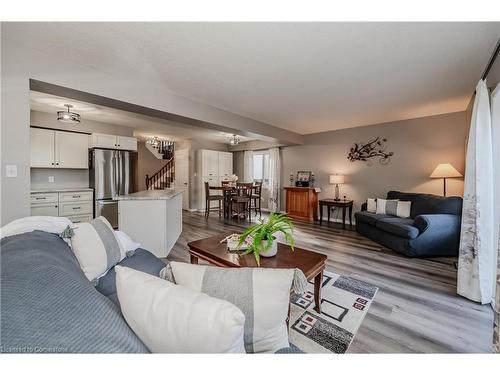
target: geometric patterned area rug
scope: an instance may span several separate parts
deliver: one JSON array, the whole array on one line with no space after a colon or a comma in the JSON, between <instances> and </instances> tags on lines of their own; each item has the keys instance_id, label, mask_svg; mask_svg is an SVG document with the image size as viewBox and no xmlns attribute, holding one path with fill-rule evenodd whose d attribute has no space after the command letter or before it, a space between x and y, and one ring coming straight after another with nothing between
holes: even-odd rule
<instances>
[{"instance_id":1,"label":"geometric patterned area rug","mask_svg":"<svg viewBox=\"0 0 500 375\"><path fill-rule=\"evenodd\" d=\"M314 310L314 285L310 282L308 286L308 291L301 295L293 294L291 300L289 342L306 353L336 353L341 354L347 351L374 298L378 288L368 283L344 276L325 271L322 286L321 315Z\"/></svg>"}]
</instances>

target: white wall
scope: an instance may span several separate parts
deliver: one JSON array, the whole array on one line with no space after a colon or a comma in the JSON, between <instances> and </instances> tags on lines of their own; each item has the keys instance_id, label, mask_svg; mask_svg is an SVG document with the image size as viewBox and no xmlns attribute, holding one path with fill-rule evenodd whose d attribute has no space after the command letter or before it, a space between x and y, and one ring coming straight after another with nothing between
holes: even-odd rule
<instances>
[{"instance_id":1,"label":"white wall","mask_svg":"<svg viewBox=\"0 0 500 375\"><path fill-rule=\"evenodd\" d=\"M133 76L123 76L111 75L100 71L95 67L81 65L70 57L49 55L39 50L25 47L16 40L16 34L9 29L9 24L1 23L1 89L2 93L1 104L2 108L1 119L1 221L2 225L16 218L29 215L30 170L29 165L29 126L30 120L29 97L29 78L143 106L237 129L247 130L261 134L283 138L298 142L302 140L302 136L240 116L174 94L158 81L140 80ZM17 165L19 175L15 178L6 178L5 173L5 165Z\"/></svg>"}]
</instances>

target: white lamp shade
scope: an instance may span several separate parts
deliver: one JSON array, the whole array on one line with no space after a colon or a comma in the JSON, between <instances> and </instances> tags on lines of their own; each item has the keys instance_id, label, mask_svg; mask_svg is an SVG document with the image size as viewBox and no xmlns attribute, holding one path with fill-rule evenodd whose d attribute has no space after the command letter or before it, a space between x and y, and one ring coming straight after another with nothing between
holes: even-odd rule
<instances>
[{"instance_id":1,"label":"white lamp shade","mask_svg":"<svg viewBox=\"0 0 500 375\"><path fill-rule=\"evenodd\" d=\"M444 164L438 164L438 165L431 174L429 178L447 178L462 177L462 174L457 171L451 164L447 163L442 163Z\"/></svg>"},{"instance_id":2,"label":"white lamp shade","mask_svg":"<svg viewBox=\"0 0 500 375\"><path fill-rule=\"evenodd\" d=\"M343 184L344 182L344 176L342 175L330 175L329 180L331 185L332 184Z\"/></svg>"}]
</instances>

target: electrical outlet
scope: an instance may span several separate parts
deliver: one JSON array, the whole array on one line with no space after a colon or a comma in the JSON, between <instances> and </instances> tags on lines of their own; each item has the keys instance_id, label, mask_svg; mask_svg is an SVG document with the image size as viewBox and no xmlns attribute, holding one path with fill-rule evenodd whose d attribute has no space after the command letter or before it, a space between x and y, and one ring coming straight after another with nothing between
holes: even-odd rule
<instances>
[{"instance_id":1,"label":"electrical outlet","mask_svg":"<svg viewBox=\"0 0 500 375\"><path fill-rule=\"evenodd\" d=\"M50 183L54 183L55 179L54 176L49 176L48 179L49 184Z\"/></svg>"},{"instance_id":2,"label":"electrical outlet","mask_svg":"<svg viewBox=\"0 0 500 375\"><path fill-rule=\"evenodd\" d=\"M17 165L6 165L6 177L17 177Z\"/></svg>"}]
</instances>

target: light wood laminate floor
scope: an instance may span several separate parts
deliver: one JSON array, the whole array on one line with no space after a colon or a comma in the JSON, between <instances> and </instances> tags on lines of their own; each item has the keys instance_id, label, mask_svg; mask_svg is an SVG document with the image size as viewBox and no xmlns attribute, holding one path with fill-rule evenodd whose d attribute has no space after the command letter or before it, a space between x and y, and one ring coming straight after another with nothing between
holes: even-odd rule
<instances>
[{"instance_id":1,"label":"light wood laminate floor","mask_svg":"<svg viewBox=\"0 0 500 375\"><path fill-rule=\"evenodd\" d=\"M352 277L376 285L379 290L349 350L350 353L406 353L491 352L493 314L491 307L474 303L456 294L456 270L454 266L455 258L412 259L403 256L383 247L351 230L342 230L340 224L334 223L323 225L295 222L295 234L297 246L328 255L327 270ZM249 225L248 221L239 224L234 221L226 221L213 214L206 221L202 213L183 211L183 232L168 258L179 261L189 261L187 242L199 239L223 232L240 233L244 227Z\"/></svg>"}]
</instances>

